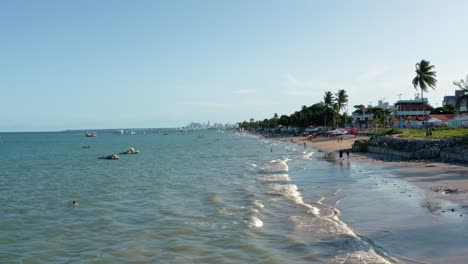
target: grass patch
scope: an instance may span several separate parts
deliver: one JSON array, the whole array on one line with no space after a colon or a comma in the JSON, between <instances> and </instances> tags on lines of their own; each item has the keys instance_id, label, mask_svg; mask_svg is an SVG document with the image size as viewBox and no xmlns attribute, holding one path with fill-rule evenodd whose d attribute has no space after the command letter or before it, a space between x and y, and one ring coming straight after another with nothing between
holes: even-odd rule
<instances>
[{"instance_id":1,"label":"grass patch","mask_svg":"<svg viewBox=\"0 0 468 264\"><path fill-rule=\"evenodd\" d=\"M426 138L426 133L425 129L417 129L395 128L379 128L377 129L373 129L369 130L368 135L371 136L375 136L396 135L402 138ZM448 138L453 137L468 136L468 128L432 128L432 138ZM462 144L468 144L468 139L462 142Z\"/></svg>"},{"instance_id":2,"label":"grass patch","mask_svg":"<svg viewBox=\"0 0 468 264\"><path fill-rule=\"evenodd\" d=\"M448 138L453 137L468 136L468 128L435 128L433 129L432 130L432 138ZM405 138L426 138L425 129L401 129L402 133L398 136L400 137ZM467 141L468 144L468 140L464 140Z\"/></svg>"},{"instance_id":3,"label":"grass patch","mask_svg":"<svg viewBox=\"0 0 468 264\"><path fill-rule=\"evenodd\" d=\"M371 129L368 133L368 135L373 136L379 136L392 135L404 133L402 131L402 129L396 128L377 128L375 129Z\"/></svg>"}]
</instances>

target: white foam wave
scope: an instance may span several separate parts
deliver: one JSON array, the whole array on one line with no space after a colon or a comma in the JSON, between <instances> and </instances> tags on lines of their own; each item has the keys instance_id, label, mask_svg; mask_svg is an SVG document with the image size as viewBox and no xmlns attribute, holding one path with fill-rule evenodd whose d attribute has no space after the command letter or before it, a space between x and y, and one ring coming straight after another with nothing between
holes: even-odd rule
<instances>
[{"instance_id":1,"label":"white foam wave","mask_svg":"<svg viewBox=\"0 0 468 264\"><path fill-rule=\"evenodd\" d=\"M258 180L263 181L290 181L289 175L287 174L267 174L269 175L264 175L260 177L257 178Z\"/></svg>"},{"instance_id":2,"label":"white foam wave","mask_svg":"<svg viewBox=\"0 0 468 264\"><path fill-rule=\"evenodd\" d=\"M310 157L316 152L310 152L304 151L302 157L304 159L310 159Z\"/></svg>"},{"instance_id":3,"label":"white foam wave","mask_svg":"<svg viewBox=\"0 0 468 264\"><path fill-rule=\"evenodd\" d=\"M371 248L367 250L361 250L355 251L351 253L344 254L334 257L336 258L329 263L333 264L357 263L362 264L389 264L393 263L389 261L378 254L377 254L373 248Z\"/></svg>"},{"instance_id":4,"label":"white foam wave","mask_svg":"<svg viewBox=\"0 0 468 264\"><path fill-rule=\"evenodd\" d=\"M356 234L344 223L334 218L324 217L316 217L296 216L292 216L291 219L294 223L296 229L302 232L312 232L318 236L330 236L347 235L354 238L358 238Z\"/></svg>"},{"instance_id":5,"label":"white foam wave","mask_svg":"<svg viewBox=\"0 0 468 264\"><path fill-rule=\"evenodd\" d=\"M289 169L287 162L291 159L285 158L281 159L279 159L270 161L269 165L263 168L261 169L265 171L283 172L287 172Z\"/></svg>"},{"instance_id":6,"label":"white foam wave","mask_svg":"<svg viewBox=\"0 0 468 264\"><path fill-rule=\"evenodd\" d=\"M295 226L295 228L300 236L304 236L309 232L313 233L315 238L322 237L328 238L333 237L342 237L344 235L348 237L347 242L349 252L338 255L329 263L337 264L341 263L343 264L348 263L389 264L393 263L386 259L395 260L388 256L383 252L380 254L376 253L374 247L368 242L363 240L351 229L343 222L339 219L337 215L325 217L323 216L312 217L298 216L292 216L291 219Z\"/></svg>"},{"instance_id":7,"label":"white foam wave","mask_svg":"<svg viewBox=\"0 0 468 264\"><path fill-rule=\"evenodd\" d=\"M314 215L318 215L320 214L320 210L318 208L311 206L311 209L310 207L308 211L307 209L307 213Z\"/></svg>"},{"instance_id":8,"label":"white foam wave","mask_svg":"<svg viewBox=\"0 0 468 264\"><path fill-rule=\"evenodd\" d=\"M256 199L253 203L252 201L252 205L258 208L262 208L265 206L262 204L257 200Z\"/></svg>"},{"instance_id":9,"label":"white foam wave","mask_svg":"<svg viewBox=\"0 0 468 264\"><path fill-rule=\"evenodd\" d=\"M249 211L250 212L254 214L258 214L259 212L260 211L254 208L250 208Z\"/></svg>"},{"instance_id":10,"label":"white foam wave","mask_svg":"<svg viewBox=\"0 0 468 264\"><path fill-rule=\"evenodd\" d=\"M249 227L252 227L259 228L263 226L263 222L261 220L254 216L252 216L247 223Z\"/></svg>"},{"instance_id":11,"label":"white foam wave","mask_svg":"<svg viewBox=\"0 0 468 264\"><path fill-rule=\"evenodd\" d=\"M312 205L305 203L304 202L300 193L298 189L297 185L291 184L270 184L269 183L268 188L273 191L274 194L278 194L282 195L289 200L295 203L308 209L307 212L316 215L320 214L320 212L318 208L312 206Z\"/></svg>"}]
</instances>

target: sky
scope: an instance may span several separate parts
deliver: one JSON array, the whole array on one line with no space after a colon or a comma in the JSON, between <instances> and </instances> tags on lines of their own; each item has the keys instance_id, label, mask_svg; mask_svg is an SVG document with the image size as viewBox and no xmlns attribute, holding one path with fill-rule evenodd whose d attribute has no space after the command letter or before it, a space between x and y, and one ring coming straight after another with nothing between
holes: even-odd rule
<instances>
[{"instance_id":1,"label":"sky","mask_svg":"<svg viewBox=\"0 0 468 264\"><path fill-rule=\"evenodd\" d=\"M129 0L19 1L0 1L0 131L56 131L71 129L182 127L190 122L234 122L270 118L276 113L289 115L305 106L321 102L326 91L336 92L343 88L349 96L348 113L352 113L354 104L376 104L379 99L395 104L399 97L410 100L418 92L412 85L416 63L424 59L435 65L438 81L436 89L426 94L432 107L441 106L444 95L453 95L456 87L451 83L468 75L468 41L466 13L468 1L397 0L391 1L285 0L209 0L133 1Z\"/></svg>"}]
</instances>

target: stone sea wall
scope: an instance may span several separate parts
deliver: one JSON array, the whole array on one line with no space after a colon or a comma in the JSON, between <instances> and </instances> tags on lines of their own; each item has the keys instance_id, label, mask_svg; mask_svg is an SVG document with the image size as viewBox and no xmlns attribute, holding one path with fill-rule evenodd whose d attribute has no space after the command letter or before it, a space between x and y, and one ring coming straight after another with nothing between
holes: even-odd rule
<instances>
[{"instance_id":1,"label":"stone sea wall","mask_svg":"<svg viewBox=\"0 0 468 264\"><path fill-rule=\"evenodd\" d=\"M464 144L462 143L468 141L468 136L446 139L408 139L396 138L388 136L384 136L380 137L371 137L370 140L358 140L353 145L352 150L356 152L367 152L399 157L403 159L414 160L439 159L443 161L447 161L468 162L468 144Z\"/></svg>"}]
</instances>

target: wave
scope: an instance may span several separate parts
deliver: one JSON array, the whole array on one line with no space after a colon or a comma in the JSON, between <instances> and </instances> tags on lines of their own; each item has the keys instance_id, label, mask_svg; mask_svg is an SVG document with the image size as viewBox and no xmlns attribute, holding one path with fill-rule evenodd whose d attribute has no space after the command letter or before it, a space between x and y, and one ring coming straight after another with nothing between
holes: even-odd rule
<instances>
[{"instance_id":1,"label":"wave","mask_svg":"<svg viewBox=\"0 0 468 264\"><path fill-rule=\"evenodd\" d=\"M305 209L306 214L298 216L289 216L292 222L295 230L296 236L308 240L313 239L315 243L323 243L323 241L328 241L338 248L335 252L340 252L340 254L333 256L329 263L365 263L388 264L392 263L396 260L387 256L385 252L376 250L372 243L367 241L359 236L340 219L341 212L337 208L328 205L324 203L325 197L321 196L314 202L306 203L303 198L297 185L290 183L285 183L287 178L287 182L291 181L288 174L289 168L287 163L290 159L285 158L281 159L273 160L259 171L258 181L279 181L266 184L267 194L280 196ZM302 158L311 156L314 152L303 152ZM330 195L335 196L343 189L339 188ZM253 226L254 222L249 222L249 226ZM250 219L259 219L254 216ZM273 202L276 200L268 200Z\"/></svg>"},{"instance_id":2,"label":"wave","mask_svg":"<svg viewBox=\"0 0 468 264\"><path fill-rule=\"evenodd\" d=\"M262 176L261 176L257 178L258 180L263 181L278 181L276 182L283 181L290 181L289 175L287 174L267 174Z\"/></svg>"},{"instance_id":3,"label":"wave","mask_svg":"<svg viewBox=\"0 0 468 264\"><path fill-rule=\"evenodd\" d=\"M305 159L310 159L311 157L315 152L310 152L304 151L302 154L302 158Z\"/></svg>"},{"instance_id":4,"label":"wave","mask_svg":"<svg viewBox=\"0 0 468 264\"><path fill-rule=\"evenodd\" d=\"M249 220L248 219L247 224L250 228L251 227L259 228L263 226L263 222L261 220L254 216L251 216Z\"/></svg>"}]
</instances>

